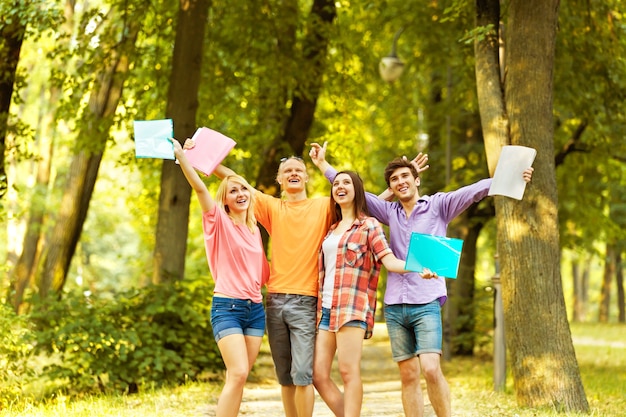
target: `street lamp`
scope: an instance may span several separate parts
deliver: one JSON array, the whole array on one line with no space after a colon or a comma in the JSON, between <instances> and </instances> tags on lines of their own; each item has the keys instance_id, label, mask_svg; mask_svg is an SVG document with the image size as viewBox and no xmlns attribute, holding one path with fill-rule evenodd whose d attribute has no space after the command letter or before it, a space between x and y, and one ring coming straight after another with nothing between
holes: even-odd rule
<instances>
[{"instance_id":1,"label":"street lamp","mask_svg":"<svg viewBox=\"0 0 626 417\"><path fill-rule=\"evenodd\" d=\"M381 78L385 81L390 83L395 81L402 75L404 68L404 63L397 55L396 51L398 38L403 32L404 28L400 28L394 36L391 52L380 60L379 67L379 71Z\"/></svg>"}]
</instances>

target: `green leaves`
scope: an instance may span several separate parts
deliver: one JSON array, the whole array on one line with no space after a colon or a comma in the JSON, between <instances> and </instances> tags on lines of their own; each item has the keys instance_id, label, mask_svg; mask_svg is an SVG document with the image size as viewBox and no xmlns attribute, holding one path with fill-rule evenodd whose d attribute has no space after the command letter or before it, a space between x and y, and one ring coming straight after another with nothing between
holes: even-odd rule
<instances>
[{"instance_id":1,"label":"green leaves","mask_svg":"<svg viewBox=\"0 0 626 417\"><path fill-rule=\"evenodd\" d=\"M140 290L132 290L116 294L115 299L69 295L63 300L48 305L33 317L39 328L37 335L37 350L60 359L45 368L45 376L54 381L69 380L72 392L124 392L131 386L182 384L189 379L197 379L202 372L215 370L223 367L210 327L210 286L183 280L171 286L153 286Z\"/></svg>"}]
</instances>

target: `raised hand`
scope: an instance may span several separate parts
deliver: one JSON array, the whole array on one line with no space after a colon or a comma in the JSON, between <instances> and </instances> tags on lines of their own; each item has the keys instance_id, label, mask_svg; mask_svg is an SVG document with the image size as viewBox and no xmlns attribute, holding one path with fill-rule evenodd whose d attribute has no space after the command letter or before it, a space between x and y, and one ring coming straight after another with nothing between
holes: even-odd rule
<instances>
[{"instance_id":1,"label":"raised hand","mask_svg":"<svg viewBox=\"0 0 626 417\"><path fill-rule=\"evenodd\" d=\"M523 173L523 178L525 182L530 182L532 178L532 176L534 169L533 167L528 167Z\"/></svg>"},{"instance_id":2,"label":"raised hand","mask_svg":"<svg viewBox=\"0 0 626 417\"><path fill-rule=\"evenodd\" d=\"M428 164L427 166L428 158L428 154L423 154L425 153L420 152L416 157L409 161L415 168L418 174L425 171L430 168ZM408 160L406 156L401 157L405 160Z\"/></svg>"}]
</instances>

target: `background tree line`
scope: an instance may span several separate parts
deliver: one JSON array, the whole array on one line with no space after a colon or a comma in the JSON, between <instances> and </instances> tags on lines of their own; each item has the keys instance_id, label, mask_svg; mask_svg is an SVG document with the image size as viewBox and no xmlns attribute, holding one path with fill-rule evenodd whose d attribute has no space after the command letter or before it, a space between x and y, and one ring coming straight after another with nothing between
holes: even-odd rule
<instances>
[{"instance_id":1,"label":"background tree line","mask_svg":"<svg viewBox=\"0 0 626 417\"><path fill-rule=\"evenodd\" d=\"M428 151L432 168L424 175L422 194L454 189L492 174L502 144L519 144L539 149L534 178L522 203L490 198L471 208L451 226L450 235L465 239L459 279L449 283L451 298L446 309L449 352L469 356L476 350L476 325L481 319L478 300L490 283L484 279L497 252L502 268L508 347L514 362L547 351L550 358L565 358L539 389L529 385L536 371L513 365L520 404L556 404L567 409L587 408L571 345L563 286L571 290L570 319L625 322L622 255L624 248L624 73L623 9L619 1L511 1L355 2L272 0L262 2L203 0L162 1L102 0L97 2L17 0L1 4L0 137L3 151L0 178L6 256L3 300L17 312L45 311L40 302L90 290L91 296L154 285L166 288L208 276L195 203L180 170L170 162L134 159L132 120L172 118L178 140L191 136L197 126L208 126L234 138L238 145L225 162L266 192L278 194L274 177L281 156L307 154L307 143L329 141L329 161L339 168L356 169L365 180L368 191L383 190L382 170L389 159ZM404 28L396 49L407 65L403 76L391 85L380 80L377 67L398 28ZM309 191L313 195L329 192L324 179L316 175ZM564 371L569 384L554 384Z\"/></svg>"}]
</instances>

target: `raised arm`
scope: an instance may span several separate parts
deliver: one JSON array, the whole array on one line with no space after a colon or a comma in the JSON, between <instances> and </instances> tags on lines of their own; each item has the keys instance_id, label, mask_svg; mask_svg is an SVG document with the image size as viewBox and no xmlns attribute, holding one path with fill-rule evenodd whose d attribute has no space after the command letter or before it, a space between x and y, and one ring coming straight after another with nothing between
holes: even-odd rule
<instances>
[{"instance_id":1,"label":"raised arm","mask_svg":"<svg viewBox=\"0 0 626 417\"><path fill-rule=\"evenodd\" d=\"M214 207L215 203L207 188L196 171L186 157L180 144L177 139L170 138L170 140L173 144L174 148L174 153L181 167L183 173L187 180L198 196L199 202L203 212L208 212Z\"/></svg>"}]
</instances>

